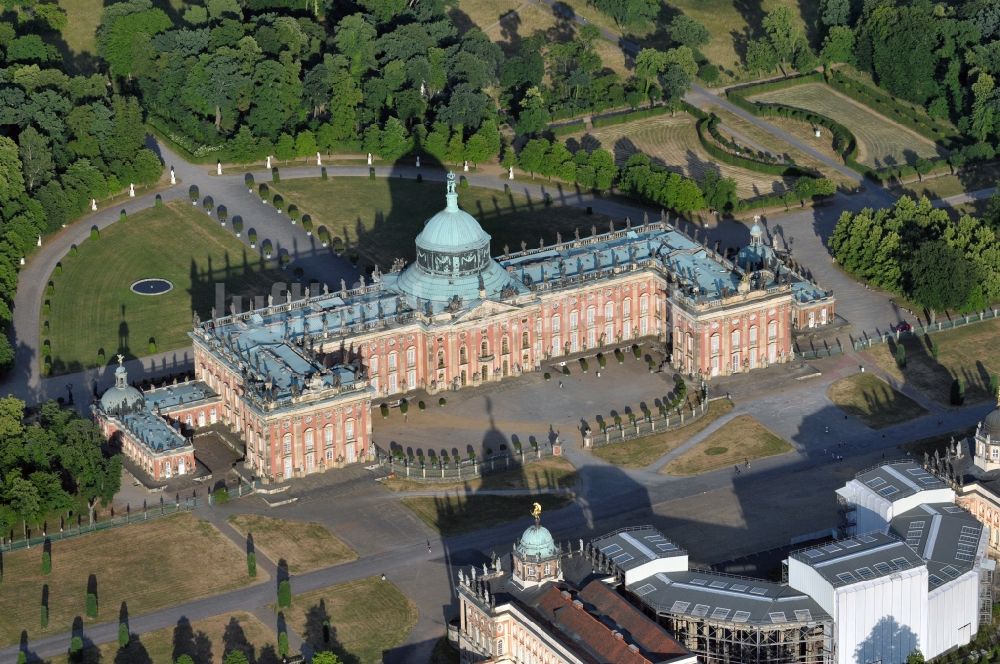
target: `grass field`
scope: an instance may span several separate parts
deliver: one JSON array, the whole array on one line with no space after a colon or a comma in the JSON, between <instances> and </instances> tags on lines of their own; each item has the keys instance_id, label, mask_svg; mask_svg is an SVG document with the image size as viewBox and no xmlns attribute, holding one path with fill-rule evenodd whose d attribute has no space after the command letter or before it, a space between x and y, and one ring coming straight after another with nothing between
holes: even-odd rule
<instances>
[{"instance_id":1,"label":"grass field","mask_svg":"<svg viewBox=\"0 0 1000 664\"><path fill-rule=\"evenodd\" d=\"M516 519L523 519L527 522L532 502L539 502L545 511L558 509L570 503L571 499L562 495L540 494L517 496L478 495L474 494L466 496L438 496L404 497L401 502L432 528L446 537L487 528Z\"/></svg>"},{"instance_id":2,"label":"grass field","mask_svg":"<svg viewBox=\"0 0 1000 664\"><path fill-rule=\"evenodd\" d=\"M229 523L243 535L252 534L255 548L277 564L282 560L286 561L289 572L296 574L357 559L357 554L346 544L317 523L292 521L255 515L235 515L228 518Z\"/></svg>"},{"instance_id":3,"label":"grass field","mask_svg":"<svg viewBox=\"0 0 1000 664\"><path fill-rule=\"evenodd\" d=\"M744 460L753 460L786 453L793 449L788 442L774 434L749 415L741 415L734 418L719 429L666 465L661 472L672 475L689 476L708 472L735 465L743 466Z\"/></svg>"},{"instance_id":4,"label":"grass field","mask_svg":"<svg viewBox=\"0 0 1000 664\"><path fill-rule=\"evenodd\" d=\"M642 468L652 463L665 454L677 448L687 440L704 429L714 421L732 409L732 404L729 400L721 399L709 403L707 411L702 417L679 429L640 438L622 443L609 444L592 450L593 455L610 463L630 468Z\"/></svg>"},{"instance_id":5,"label":"grass field","mask_svg":"<svg viewBox=\"0 0 1000 664\"><path fill-rule=\"evenodd\" d=\"M462 482L432 483L411 480L401 477L385 481L382 485L393 491L411 491L465 489L471 491L505 489L574 489L578 478L574 466L563 457L550 457L527 463L524 467L516 470L494 473ZM530 452L526 452L526 458L530 457Z\"/></svg>"},{"instance_id":6,"label":"grass field","mask_svg":"<svg viewBox=\"0 0 1000 664\"><path fill-rule=\"evenodd\" d=\"M915 181L902 186L894 188L893 192L899 195L909 195L913 197L920 197L925 196L932 199L945 198L963 193L995 186L1000 179L1000 163L995 162L970 165L958 175L945 174L932 177L924 177L922 181Z\"/></svg>"},{"instance_id":7,"label":"grass field","mask_svg":"<svg viewBox=\"0 0 1000 664\"><path fill-rule=\"evenodd\" d=\"M174 662L181 654L189 654L199 664L222 664L224 655L233 650L240 650L248 655L248 661L260 664L267 662L280 662L276 649L276 633L250 613L237 612L190 622L185 619L176 626L134 636L128 646L121 651L116 641L85 649L80 664L98 664L102 662L139 663L151 661L155 664ZM46 661L50 664L71 664L67 655Z\"/></svg>"},{"instance_id":8,"label":"grass field","mask_svg":"<svg viewBox=\"0 0 1000 664\"><path fill-rule=\"evenodd\" d=\"M259 260L233 233L196 207L176 201L161 208L145 210L102 230L99 240L89 239L80 245L77 255L68 254L51 278L54 284L49 317L42 313L43 336L45 319L49 319L54 371L74 371L98 365L98 351L102 348L109 363L119 351L127 357L142 356L153 352L148 341L154 338L156 352L187 346L193 308L205 319L214 305L215 283L224 281L227 295L267 295L273 282L287 280L287 273L260 268ZM175 286L170 292L156 296L139 295L129 290L133 281L152 277L166 278Z\"/></svg>"},{"instance_id":9,"label":"grass field","mask_svg":"<svg viewBox=\"0 0 1000 664\"><path fill-rule=\"evenodd\" d=\"M85 616L85 601L91 574L95 579L100 612L97 621L117 620L121 603L126 601L129 615L136 615L246 585L248 581L244 554L209 524L187 513L163 518L144 524L131 525L52 543L52 571L48 576L41 573L42 546L3 555L3 579L0 591L0 646L16 643L22 630L27 630L30 639L69 631L75 617ZM40 630L40 606L46 584L48 588L49 626L45 632ZM258 570L257 582L267 580Z\"/></svg>"},{"instance_id":10,"label":"grass field","mask_svg":"<svg viewBox=\"0 0 1000 664\"><path fill-rule=\"evenodd\" d=\"M827 396L833 403L846 413L859 419L866 425L874 429L879 429L906 421L926 414L926 410L911 399L896 391L884 381L870 373L860 373L835 381L827 390Z\"/></svg>"},{"instance_id":11,"label":"grass field","mask_svg":"<svg viewBox=\"0 0 1000 664\"><path fill-rule=\"evenodd\" d=\"M732 177L737 183L738 192L741 197L757 196L785 190L793 180L751 171L716 162L702 150L697 135L694 118L684 112L673 116L663 115L618 125L596 128L584 134L578 134L573 137L589 149L600 147L611 151L619 164L624 164L633 153L640 152L649 155L653 161L673 171L695 178L701 178L708 169L716 169L725 177Z\"/></svg>"},{"instance_id":12,"label":"grass field","mask_svg":"<svg viewBox=\"0 0 1000 664\"><path fill-rule=\"evenodd\" d=\"M59 0L58 5L65 10L67 15L67 23L62 35L69 49L75 54L96 54L95 42L96 38L96 31L101 19L103 8L103 0Z\"/></svg>"},{"instance_id":13,"label":"grass field","mask_svg":"<svg viewBox=\"0 0 1000 664\"><path fill-rule=\"evenodd\" d=\"M377 577L370 577L331 587L293 596L292 606L284 611L289 630L293 630L317 651L330 650L338 654L345 663L360 664L376 664L382 661L383 652L402 643L417 620L417 608L390 580L382 581ZM324 640L324 621L329 623L329 640Z\"/></svg>"},{"instance_id":14,"label":"grass field","mask_svg":"<svg viewBox=\"0 0 1000 664\"><path fill-rule=\"evenodd\" d=\"M414 257L414 239L428 219L445 207L445 188L444 183L382 178L371 180L351 177L345 178L291 180L272 187L312 217L315 226L326 226L331 235L347 240L348 253L356 252L371 262L377 262L386 270L398 256L410 262ZM492 237L493 254L502 253L505 244L512 251L519 250L522 239L531 247L537 247L541 236L549 243L555 241L556 231L568 239L578 226L583 236L589 235L591 225L596 224L601 231L606 230L608 218L601 215L586 215L585 211L567 206L545 207L541 200L533 200L518 192L516 183L511 194L475 187L459 189L459 205L475 217Z\"/></svg>"},{"instance_id":15,"label":"grass field","mask_svg":"<svg viewBox=\"0 0 1000 664\"><path fill-rule=\"evenodd\" d=\"M965 382L965 399L967 403L992 398L989 394L989 375L1000 373L1000 319L968 325L951 331L936 333L930 337L908 337L902 342L906 352L906 368L901 370L896 366L893 344L883 344L864 352L883 369L898 380L912 385L929 397L943 404L949 404L951 383L956 376ZM928 344L928 338L939 348L938 358L934 358Z\"/></svg>"},{"instance_id":16,"label":"grass field","mask_svg":"<svg viewBox=\"0 0 1000 664\"><path fill-rule=\"evenodd\" d=\"M818 83L809 83L751 96L752 101L776 102L813 111L826 116L842 124L853 132L858 142L858 162L872 166L879 167L915 163L919 157L936 157L940 150L931 141L864 106L838 93L828 86Z\"/></svg>"}]
</instances>

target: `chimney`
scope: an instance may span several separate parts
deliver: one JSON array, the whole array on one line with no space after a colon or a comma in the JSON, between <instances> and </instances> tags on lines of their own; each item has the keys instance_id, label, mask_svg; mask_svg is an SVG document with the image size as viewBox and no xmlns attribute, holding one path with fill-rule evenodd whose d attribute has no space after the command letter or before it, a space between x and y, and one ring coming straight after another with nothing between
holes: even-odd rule
<instances>
[{"instance_id":1,"label":"chimney","mask_svg":"<svg viewBox=\"0 0 1000 664\"><path fill-rule=\"evenodd\" d=\"M574 600L573 603L574 607L583 611L584 607L583 603L579 600Z\"/></svg>"},{"instance_id":2,"label":"chimney","mask_svg":"<svg viewBox=\"0 0 1000 664\"><path fill-rule=\"evenodd\" d=\"M623 641L624 637L622 633L618 631L614 631L613 633L613 637L618 640Z\"/></svg>"},{"instance_id":3,"label":"chimney","mask_svg":"<svg viewBox=\"0 0 1000 664\"><path fill-rule=\"evenodd\" d=\"M565 599L567 599L567 600L571 598L571 593L568 591L564 590L561 592L561 596Z\"/></svg>"}]
</instances>

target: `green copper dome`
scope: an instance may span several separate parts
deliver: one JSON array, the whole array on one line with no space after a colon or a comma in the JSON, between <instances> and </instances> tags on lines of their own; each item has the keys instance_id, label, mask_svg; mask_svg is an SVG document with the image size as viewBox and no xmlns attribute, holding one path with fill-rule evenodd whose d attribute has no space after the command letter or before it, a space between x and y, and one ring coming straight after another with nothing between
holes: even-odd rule
<instances>
[{"instance_id":1,"label":"green copper dome","mask_svg":"<svg viewBox=\"0 0 1000 664\"><path fill-rule=\"evenodd\" d=\"M540 525L536 524L526 529L516 547L517 551L522 557L535 556L543 559L557 555L557 549L553 539L548 529Z\"/></svg>"},{"instance_id":2,"label":"green copper dome","mask_svg":"<svg viewBox=\"0 0 1000 664\"><path fill-rule=\"evenodd\" d=\"M482 298L498 297L509 280L507 273L490 255L490 237L473 217L459 208L455 174L449 172L447 184L446 208L432 217L416 239L416 262L408 267L399 278L398 286L403 292L421 299L439 302L450 302L457 296L462 302L469 302Z\"/></svg>"},{"instance_id":3,"label":"green copper dome","mask_svg":"<svg viewBox=\"0 0 1000 664\"><path fill-rule=\"evenodd\" d=\"M115 371L116 385L105 391L100 400L100 409L110 415L116 416L131 412L144 406L144 398L141 392L127 383L127 373L124 367L119 365Z\"/></svg>"}]
</instances>

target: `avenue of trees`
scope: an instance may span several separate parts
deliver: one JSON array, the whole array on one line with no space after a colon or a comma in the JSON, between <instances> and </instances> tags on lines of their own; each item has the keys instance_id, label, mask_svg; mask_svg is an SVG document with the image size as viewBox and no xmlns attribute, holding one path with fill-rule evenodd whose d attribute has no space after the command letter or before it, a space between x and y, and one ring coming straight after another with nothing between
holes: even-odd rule
<instances>
[{"instance_id":1,"label":"avenue of trees","mask_svg":"<svg viewBox=\"0 0 1000 664\"><path fill-rule=\"evenodd\" d=\"M121 471L121 456L108 449L106 439L94 423L53 402L45 403L30 421L25 420L24 402L12 397L0 398L0 529L0 536L7 538L13 530L22 534L47 518L58 518L70 511L85 514L91 523L98 504L108 504L120 487ZM60 526L56 520L49 528Z\"/></svg>"},{"instance_id":2,"label":"avenue of trees","mask_svg":"<svg viewBox=\"0 0 1000 664\"><path fill-rule=\"evenodd\" d=\"M855 276L880 288L906 296L929 311L932 318L939 312L946 310L965 312L981 310L990 303L1000 301L1000 244L988 222L966 214L953 223L947 211L933 208L929 200L903 197L892 207L878 210L865 209L856 214L846 212L841 215L830 239L830 247L838 263Z\"/></svg>"}]
</instances>

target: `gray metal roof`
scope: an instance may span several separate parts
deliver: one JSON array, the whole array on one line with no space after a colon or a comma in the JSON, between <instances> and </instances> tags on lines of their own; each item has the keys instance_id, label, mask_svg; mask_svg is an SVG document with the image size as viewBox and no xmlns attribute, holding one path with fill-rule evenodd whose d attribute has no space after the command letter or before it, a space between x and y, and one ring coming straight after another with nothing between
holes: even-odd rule
<instances>
[{"instance_id":1,"label":"gray metal roof","mask_svg":"<svg viewBox=\"0 0 1000 664\"><path fill-rule=\"evenodd\" d=\"M878 532L872 532L793 552L790 557L804 563L815 570L834 587L842 586L889 575L902 570L923 566L925 561L904 542L891 535Z\"/></svg>"},{"instance_id":2,"label":"gray metal roof","mask_svg":"<svg viewBox=\"0 0 1000 664\"><path fill-rule=\"evenodd\" d=\"M144 445L156 453L183 448L191 444L180 433L161 418L147 410L141 409L121 416L120 421L129 432Z\"/></svg>"},{"instance_id":3,"label":"gray metal roof","mask_svg":"<svg viewBox=\"0 0 1000 664\"><path fill-rule=\"evenodd\" d=\"M855 478L864 484L873 491L892 502L914 495L922 491L947 488L947 484L939 478L925 470L921 465L911 460L884 464L857 474Z\"/></svg>"},{"instance_id":4,"label":"gray metal roof","mask_svg":"<svg viewBox=\"0 0 1000 664\"><path fill-rule=\"evenodd\" d=\"M707 622L734 624L738 623L774 626L779 625L827 622L832 620L812 598L784 584L711 572L693 570L685 572L658 573L629 585L627 589L651 610L663 615L690 616L700 618Z\"/></svg>"},{"instance_id":5,"label":"gray metal roof","mask_svg":"<svg viewBox=\"0 0 1000 664\"><path fill-rule=\"evenodd\" d=\"M976 557L983 529L982 525L964 508L948 503L923 504L892 519L889 531L901 538L905 538L906 544L926 561L930 575L929 586L933 589L973 569L976 563Z\"/></svg>"},{"instance_id":6,"label":"gray metal roof","mask_svg":"<svg viewBox=\"0 0 1000 664\"><path fill-rule=\"evenodd\" d=\"M149 390L144 393L146 407L151 410L166 413L172 409L181 406L189 406L193 403L215 399L219 396L206 384L202 381L194 380L174 385L157 388Z\"/></svg>"},{"instance_id":7,"label":"gray metal roof","mask_svg":"<svg viewBox=\"0 0 1000 664\"><path fill-rule=\"evenodd\" d=\"M626 528L592 540L591 546L605 554L610 561L621 570L627 571L655 560L683 555L687 552L665 537L656 529L651 526L644 526L636 528Z\"/></svg>"}]
</instances>

